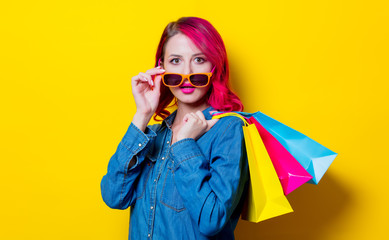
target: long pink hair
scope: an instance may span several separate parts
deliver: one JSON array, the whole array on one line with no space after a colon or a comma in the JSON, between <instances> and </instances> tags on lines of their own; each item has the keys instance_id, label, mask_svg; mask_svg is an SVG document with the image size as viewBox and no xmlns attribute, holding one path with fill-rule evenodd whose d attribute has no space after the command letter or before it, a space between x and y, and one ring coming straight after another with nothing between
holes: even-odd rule
<instances>
[{"instance_id":1,"label":"long pink hair","mask_svg":"<svg viewBox=\"0 0 389 240\"><path fill-rule=\"evenodd\" d=\"M175 21L168 24L164 30L159 43L156 55L156 67L160 58L163 62L165 51L165 45L170 38L176 34L181 33L189 37L199 50L202 51L215 68L211 81L211 86L205 97L208 104L219 111L243 111L243 105L238 96L230 89L229 82L229 67L226 50L222 38L215 28L207 21L203 19L195 17L183 17ZM173 101L174 97L169 88L162 84L161 85L161 95L154 119L158 122L157 115L163 119L170 115L170 112L165 109ZM177 104L176 100L173 104Z\"/></svg>"}]
</instances>

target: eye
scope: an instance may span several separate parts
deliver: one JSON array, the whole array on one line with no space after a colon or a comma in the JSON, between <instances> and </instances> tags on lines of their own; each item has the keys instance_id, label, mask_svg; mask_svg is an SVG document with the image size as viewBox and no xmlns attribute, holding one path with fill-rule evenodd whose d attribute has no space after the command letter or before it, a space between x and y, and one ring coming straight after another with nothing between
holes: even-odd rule
<instances>
[{"instance_id":1,"label":"eye","mask_svg":"<svg viewBox=\"0 0 389 240\"><path fill-rule=\"evenodd\" d=\"M179 58L174 58L170 60L170 63L174 64L178 64L180 60Z\"/></svg>"},{"instance_id":2,"label":"eye","mask_svg":"<svg viewBox=\"0 0 389 240\"><path fill-rule=\"evenodd\" d=\"M193 60L197 63L202 63L206 61L204 58L200 57L197 57Z\"/></svg>"}]
</instances>

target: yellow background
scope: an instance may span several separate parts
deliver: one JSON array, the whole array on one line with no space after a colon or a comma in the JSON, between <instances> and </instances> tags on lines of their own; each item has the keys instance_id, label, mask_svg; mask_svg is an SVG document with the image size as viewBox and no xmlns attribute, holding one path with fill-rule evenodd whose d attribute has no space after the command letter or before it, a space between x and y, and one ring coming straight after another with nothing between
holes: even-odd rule
<instances>
[{"instance_id":1,"label":"yellow background","mask_svg":"<svg viewBox=\"0 0 389 240\"><path fill-rule=\"evenodd\" d=\"M1 163L0 186L0 239L127 239L129 211L111 210L103 203L100 193L100 181L106 170L108 162L129 125L135 110L130 87L130 77L152 67L159 38L166 24L183 16L197 16L209 20L219 31L225 42L231 66L232 86L241 97L247 112L261 111L309 136L339 154L318 186L306 184L287 197L296 212L256 224L240 222L235 232L236 239L332 239L380 239L387 237L388 193L388 97L388 1L329 0L325 1L239 1L235 2L215 1L47 1L1 1L0 6L0 112L0 153Z\"/></svg>"}]
</instances>

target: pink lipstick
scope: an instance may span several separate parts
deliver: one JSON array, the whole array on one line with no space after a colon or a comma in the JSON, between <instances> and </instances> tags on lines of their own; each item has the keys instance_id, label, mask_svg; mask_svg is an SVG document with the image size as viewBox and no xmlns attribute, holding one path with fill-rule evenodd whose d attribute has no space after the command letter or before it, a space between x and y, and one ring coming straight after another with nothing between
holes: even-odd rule
<instances>
[{"instance_id":1,"label":"pink lipstick","mask_svg":"<svg viewBox=\"0 0 389 240\"><path fill-rule=\"evenodd\" d=\"M192 93L195 89L196 88L191 85L192 84L187 83L185 83L181 85L180 88L180 89L183 93L188 94Z\"/></svg>"}]
</instances>

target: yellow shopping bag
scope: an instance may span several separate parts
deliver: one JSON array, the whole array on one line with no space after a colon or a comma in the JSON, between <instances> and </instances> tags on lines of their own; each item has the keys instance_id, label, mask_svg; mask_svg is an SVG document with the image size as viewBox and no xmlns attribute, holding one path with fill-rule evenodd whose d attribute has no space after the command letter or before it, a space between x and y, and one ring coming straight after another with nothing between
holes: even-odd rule
<instances>
[{"instance_id":1,"label":"yellow shopping bag","mask_svg":"<svg viewBox=\"0 0 389 240\"><path fill-rule=\"evenodd\" d=\"M212 116L215 118L220 118L226 116L235 116L241 118L245 123L243 130L247 153L250 176L250 180L249 189L246 201L246 205L242 213L241 218L251 222L258 222L288 213L293 212L293 210L284 194L281 184L262 140L255 125L254 124L250 124L240 115L233 112Z\"/></svg>"}]
</instances>

